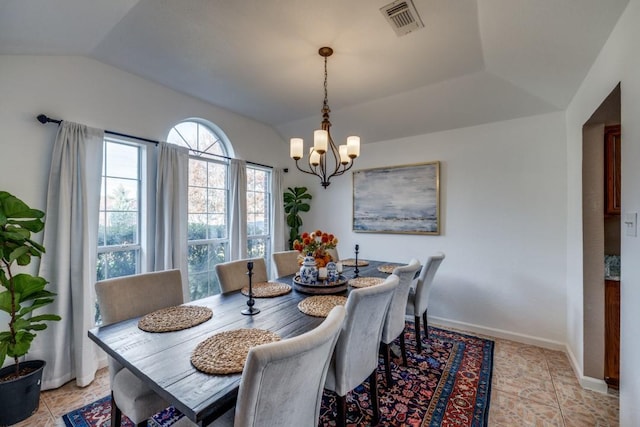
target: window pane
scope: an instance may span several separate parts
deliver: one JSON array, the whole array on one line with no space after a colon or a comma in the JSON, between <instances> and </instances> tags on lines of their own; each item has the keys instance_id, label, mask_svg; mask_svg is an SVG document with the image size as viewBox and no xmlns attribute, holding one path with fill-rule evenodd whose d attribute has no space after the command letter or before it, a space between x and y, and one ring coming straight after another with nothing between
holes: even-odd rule
<instances>
[{"instance_id":1,"label":"window pane","mask_svg":"<svg viewBox=\"0 0 640 427\"><path fill-rule=\"evenodd\" d=\"M207 212L207 189L198 187L189 187L188 192L188 213L194 213L203 214Z\"/></svg>"},{"instance_id":2,"label":"window pane","mask_svg":"<svg viewBox=\"0 0 640 427\"><path fill-rule=\"evenodd\" d=\"M226 215L222 214L208 214L209 233L208 238L210 239L227 238Z\"/></svg>"},{"instance_id":3,"label":"window pane","mask_svg":"<svg viewBox=\"0 0 640 427\"><path fill-rule=\"evenodd\" d=\"M206 127L199 124L199 146L198 150L204 152L213 154L224 155L224 154L219 143L219 138Z\"/></svg>"},{"instance_id":4,"label":"window pane","mask_svg":"<svg viewBox=\"0 0 640 427\"><path fill-rule=\"evenodd\" d=\"M207 187L207 176L208 162L200 160L190 159L189 164L189 185L192 186Z\"/></svg>"},{"instance_id":5,"label":"window pane","mask_svg":"<svg viewBox=\"0 0 640 427\"><path fill-rule=\"evenodd\" d=\"M118 277L136 274L139 272L137 268L139 250L129 250L127 251L107 252L98 255L98 280Z\"/></svg>"},{"instance_id":6,"label":"window pane","mask_svg":"<svg viewBox=\"0 0 640 427\"><path fill-rule=\"evenodd\" d=\"M259 257L265 257L267 253L266 247L267 247L265 239L259 239L255 238L253 239L249 239L248 244L248 256L252 258Z\"/></svg>"},{"instance_id":7,"label":"window pane","mask_svg":"<svg viewBox=\"0 0 640 427\"><path fill-rule=\"evenodd\" d=\"M103 173L107 176L111 176L134 179L138 179L138 158L139 148L136 146L121 144L110 144L109 149L107 150L105 159L106 165L106 171Z\"/></svg>"},{"instance_id":8,"label":"window pane","mask_svg":"<svg viewBox=\"0 0 640 427\"><path fill-rule=\"evenodd\" d=\"M139 242L138 237L138 217L137 213L129 212L107 212L106 239L106 246L113 245L134 244Z\"/></svg>"},{"instance_id":9,"label":"window pane","mask_svg":"<svg viewBox=\"0 0 640 427\"><path fill-rule=\"evenodd\" d=\"M204 214L188 214L188 240L202 240L206 239L207 227L207 216Z\"/></svg>"},{"instance_id":10,"label":"window pane","mask_svg":"<svg viewBox=\"0 0 640 427\"><path fill-rule=\"evenodd\" d=\"M139 182L136 180L113 178L106 178L106 210L137 211L138 205L138 188Z\"/></svg>"},{"instance_id":11,"label":"window pane","mask_svg":"<svg viewBox=\"0 0 640 427\"><path fill-rule=\"evenodd\" d=\"M228 169L226 164L213 163L209 163L208 176L208 183L209 187L215 188L226 189L227 183L227 169Z\"/></svg>"},{"instance_id":12,"label":"window pane","mask_svg":"<svg viewBox=\"0 0 640 427\"><path fill-rule=\"evenodd\" d=\"M208 192L208 213L215 213L224 214L226 206L227 194L226 190L210 189Z\"/></svg>"}]
</instances>

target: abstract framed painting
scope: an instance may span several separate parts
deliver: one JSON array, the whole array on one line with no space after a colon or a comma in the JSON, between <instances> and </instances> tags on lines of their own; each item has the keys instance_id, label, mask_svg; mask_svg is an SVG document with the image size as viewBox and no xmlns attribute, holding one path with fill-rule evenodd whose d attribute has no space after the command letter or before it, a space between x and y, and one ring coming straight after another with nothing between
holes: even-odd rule
<instances>
[{"instance_id":1,"label":"abstract framed painting","mask_svg":"<svg viewBox=\"0 0 640 427\"><path fill-rule=\"evenodd\" d=\"M353 232L386 233L440 235L440 161L433 162L358 170L353 173Z\"/></svg>"}]
</instances>

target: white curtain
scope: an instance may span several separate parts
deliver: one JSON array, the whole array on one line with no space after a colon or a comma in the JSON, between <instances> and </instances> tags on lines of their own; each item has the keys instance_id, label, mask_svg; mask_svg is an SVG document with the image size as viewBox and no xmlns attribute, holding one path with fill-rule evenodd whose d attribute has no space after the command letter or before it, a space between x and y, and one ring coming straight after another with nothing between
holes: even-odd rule
<instances>
[{"instance_id":1,"label":"white curtain","mask_svg":"<svg viewBox=\"0 0 640 427\"><path fill-rule=\"evenodd\" d=\"M156 190L155 229L155 242L154 271L177 268L181 270L184 297L186 302L190 300L187 267L187 226L188 182L188 148L162 142L158 144Z\"/></svg>"},{"instance_id":2,"label":"white curtain","mask_svg":"<svg viewBox=\"0 0 640 427\"><path fill-rule=\"evenodd\" d=\"M284 184L284 173L282 169L278 168L274 168L272 174L272 185L271 189L272 199L272 218L271 229L273 235L271 253L286 250L285 229L284 198L283 200Z\"/></svg>"},{"instance_id":3,"label":"white curtain","mask_svg":"<svg viewBox=\"0 0 640 427\"><path fill-rule=\"evenodd\" d=\"M47 330L40 332L34 341L29 358L46 360L42 388L46 389L57 388L75 377L77 385L86 386L93 380L97 367L97 354L95 345L88 339L87 330L94 326L96 261L101 173L102 165L104 131L64 121L59 128L53 150L49 180L43 244L46 250L40 265L39 274L50 282L49 289L58 294L53 303L42 310L58 314L63 318L58 322L51 322Z\"/></svg>"},{"instance_id":4,"label":"white curtain","mask_svg":"<svg viewBox=\"0 0 640 427\"><path fill-rule=\"evenodd\" d=\"M246 202L247 182L246 162L244 160L232 159L230 163L229 173L230 189L230 260L243 259L247 257L247 206Z\"/></svg>"}]
</instances>

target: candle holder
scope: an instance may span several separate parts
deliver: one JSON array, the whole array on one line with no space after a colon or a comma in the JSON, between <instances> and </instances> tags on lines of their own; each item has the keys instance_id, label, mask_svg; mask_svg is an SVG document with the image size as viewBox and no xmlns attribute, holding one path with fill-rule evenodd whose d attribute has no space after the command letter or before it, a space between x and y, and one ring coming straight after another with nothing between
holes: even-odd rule
<instances>
[{"instance_id":1,"label":"candle holder","mask_svg":"<svg viewBox=\"0 0 640 427\"><path fill-rule=\"evenodd\" d=\"M247 274L249 278L249 291L248 298L249 298L247 302L248 308L241 311L242 314L247 315L254 315L260 312L260 309L254 307L255 301L253 298L252 285L253 266L253 262L247 262L247 270L248 268Z\"/></svg>"},{"instance_id":2,"label":"candle holder","mask_svg":"<svg viewBox=\"0 0 640 427\"><path fill-rule=\"evenodd\" d=\"M355 261L354 278L358 278L359 277L358 258L359 250L359 246L357 243L355 246Z\"/></svg>"}]
</instances>

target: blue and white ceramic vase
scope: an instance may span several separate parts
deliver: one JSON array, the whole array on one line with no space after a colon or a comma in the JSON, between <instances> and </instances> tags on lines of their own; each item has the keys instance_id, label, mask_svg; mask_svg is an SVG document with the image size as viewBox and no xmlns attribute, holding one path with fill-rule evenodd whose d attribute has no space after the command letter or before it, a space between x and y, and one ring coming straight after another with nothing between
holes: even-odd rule
<instances>
[{"instance_id":1,"label":"blue and white ceramic vase","mask_svg":"<svg viewBox=\"0 0 640 427\"><path fill-rule=\"evenodd\" d=\"M339 275L338 271L337 273L337 268L336 263L332 262L327 263L326 267L327 269L327 278L328 282L334 282L338 281Z\"/></svg>"},{"instance_id":2,"label":"blue and white ceramic vase","mask_svg":"<svg viewBox=\"0 0 640 427\"><path fill-rule=\"evenodd\" d=\"M316 284L318 275L318 271L316 265L315 259L312 254L308 254L304 259L302 266L299 272L299 279L302 284Z\"/></svg>"}]
</instances>

